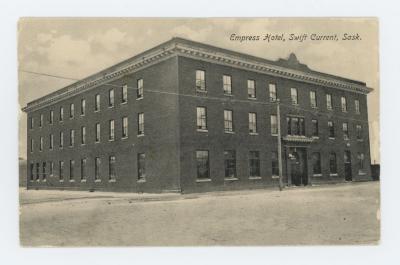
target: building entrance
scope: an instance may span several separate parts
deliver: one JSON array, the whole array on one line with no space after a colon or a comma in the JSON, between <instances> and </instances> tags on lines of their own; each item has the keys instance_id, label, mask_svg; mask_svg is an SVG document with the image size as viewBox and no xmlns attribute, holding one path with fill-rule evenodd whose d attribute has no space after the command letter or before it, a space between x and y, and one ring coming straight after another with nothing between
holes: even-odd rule
<instances>
[{"instance_id":1,"label":"building entrance","mask_svg":"<svg viewBox=\"0 0 400 265\"><path fill-rule=\"evenodd\" d=\"M288 159L290 174L291 182L292 184L297 186L304 185L308 185L308 181L306 152L304 149L296 148L291 148Z\"/></svg>"}]
</instances>

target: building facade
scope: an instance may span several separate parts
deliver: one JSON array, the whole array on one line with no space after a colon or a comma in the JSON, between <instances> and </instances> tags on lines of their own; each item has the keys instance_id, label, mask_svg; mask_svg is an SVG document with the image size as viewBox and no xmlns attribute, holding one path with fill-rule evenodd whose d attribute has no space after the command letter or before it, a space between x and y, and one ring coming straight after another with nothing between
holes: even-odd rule
<instances>
[{"instance_id":1,"label":"building facade","mask_svg":"<svg viewBox=\"0 0 400 265\"><path fill-rule=\"evenodd\" d=\"M41 188L124 191L137 192L191 192L215 190L255 188L277 186L279 181L278 150L278 125L280 122L283 182L288 185L307 185L320 183L371 180L367 96L371 90L365 83L314 71L298 61L293 53L286 59L272 61L179 38L174 38L167 42L46 96L29 103L24 109L28 117L27 188ZM278 99L280 112L279 122L277 112Z\"/></svg>"}]
</instances>

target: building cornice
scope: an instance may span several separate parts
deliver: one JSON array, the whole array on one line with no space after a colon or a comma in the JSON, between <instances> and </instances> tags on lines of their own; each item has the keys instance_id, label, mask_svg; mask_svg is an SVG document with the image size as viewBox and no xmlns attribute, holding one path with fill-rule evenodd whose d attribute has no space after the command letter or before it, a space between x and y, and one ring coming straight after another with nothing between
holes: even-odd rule
<instances>
[{"instance_id":1,"label":"building cornice","mask_svg":"<svg viewBox=\"0 0 400 265\"><path fill-rule=\"evenodd\" d=\"M180 39L173 39L162 45L143 53L124 62L113 66L70 85L60 90L29 103L22 111L28 112L33 111L58 102L110 82L148 67L175 56L180 56L246 70L283 78L332 88L357 93L366 94L373 90L372 89L362 85L337 79L333 77L329 77L314 73L310 73L255 60L244 56L231 54L227 52L217 50L210 47L202 47L194 42L186 41L180 41Z\"/></svg>"}]
</instances>

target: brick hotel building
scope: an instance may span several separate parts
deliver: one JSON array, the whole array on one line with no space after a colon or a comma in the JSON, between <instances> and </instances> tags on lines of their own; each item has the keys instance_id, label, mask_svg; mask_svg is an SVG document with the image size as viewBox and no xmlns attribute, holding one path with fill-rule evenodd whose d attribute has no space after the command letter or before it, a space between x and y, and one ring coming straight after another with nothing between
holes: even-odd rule
<instances>
[{"instance_id":1,"label":"brick hotel building","mask_svg":"<svg viewBox=\"0 0 400 265\"><path fill-rule=\"evenodd\" d=\"M129 59L27 104L24 110L28 117L27 185L28 189L69 189L144 192L189 192L230 189L258 188L279 185L278 155L277 98L280 102L280 118L283 183L289 185L307 185L319 183L371 180L367 96L371 90L365 83L315 71L298 61L294 53L287 58L273 61L179 38L174 38Z\"/></svg>"}]
</instances>

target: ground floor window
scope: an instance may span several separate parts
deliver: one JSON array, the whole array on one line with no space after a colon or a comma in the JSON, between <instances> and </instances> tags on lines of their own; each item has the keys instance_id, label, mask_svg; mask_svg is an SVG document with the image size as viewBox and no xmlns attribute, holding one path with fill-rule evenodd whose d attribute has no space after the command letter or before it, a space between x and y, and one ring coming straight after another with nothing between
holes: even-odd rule
<instances>
[{"instance_id":1,"label":"ground floor window","mask_svg":"<svg viewBox=\"0 0 400 265\"><path fill-rule=\"evenodd\" d=\"M225 178L232 178L236 177L236 155L234 150L226 150L228 151L224 151L225 169Z\"/></svg>"},{"instance_id":2,"label":"ground floor window","mask_svg":"<svg viewBox=\"0 0 400 265\"><path fill-rule=\"evenodd\" d=\"M87 161L86 158L82 158L84 159L81 159L81 180L87 179L86 178L86 165Z\"/></svg>"},{"instance_id":3,"label":"ground floor window","mask_svg":"<svg viewBox=\"0 0 400 265\"><path fill-rule=\"evenodd\" d=\"M46 178L46 162L43 162L42 165L42 179L45 180Z\"/></svg>"},{"instance_id":4,"label":"ground floor window","mask_svg":"<svg viewBox=\"0 0 400 265\"><path fill-rule=\"evenodd\" d=\"M52 160L49 165L49 175L52 176L53 176L54 170L54 164Z\"/></svg>"},{"instance_id":5,"label":"ground floor window","mask_svg":"<svg viewBox=\"0 0 400 265\"><path fill-rule=\"evenodd\" d=\"M100 169L101 161L99 157L96 157L95 160L95 180L99 180L100 178Z\"/></svg>"},{"instance_id":6,"label":"ground floor window","mask_svg":"<svg viewBox=\"0 0 400 265\"><path fill-rule=\"evenodd\" d=\"M249 171L250 177L259 177L260 175L260 158L259 151L250 151L249 154L249 163L250 173Z\"/></svg>"},{"instance_id":7,"label":"ground floor window","mask_svg":"<svg viewBox=\"0 0 400 265\"><path fill-rule=\"evenodd\" d=\"M74 178L75 161L74 160L70 160L70 180L73 180Z\"/></svg>"},{"instance_id":8,"label":"ground floor window","mask_svg":"<svg viewBox=\"0 0 400 265\"><path fill-rule=\"evenodd\" d=\"M116 161L115 156L110 156L109 159L109 178L110 180L115 179L116 175L115 168L115 163Z\"/></svg>"},{"instance_id":9,"label":"ground floor window","mask_svg":"<svg viewBox=\"0 0 400 265\"><path fill-rule=\"evenodd\" d=\"M278 152L274 151L272 152L271 153L271 164L272 172L272 176L279 176L279 167L278 156Z\"/></svg>"},{"instance_id":10,"label":"ground floor window","mask_svg":"<svg viewBox=\"0 0 400 265\"><path fill-rule=\"evenodd\" d=\"M362 153L358 153L357 156L358 161L358 165L359 171L358 169L359 174L362 173L364 173L364 154Z\"/></svg>"},{"instance_id":11,"label":"ground floor window","mask_svg":"<svg viewBox=\"0 0 400 265\"><path fill-rule=\"evenodd\" d=\"M197 150L196 153L197 173L197 178L200 179L206 179L210 178L209 171L209 152L206 150Z\"/></svg>"},{"instance_id":12,"label":"ground floor window","mask_svg":"<svg viewBox=\"0 0 400 265\"><path fill-rule=\"evenodd\" d=\"M60 161L59 164L59 176L60 180L63 180L64 178L64 161Z\"/></svg>"},{"instance_id":13,"label":"ground floor window","mask_svg":"<svg viewBox=\"0 0 400 265\"><path fill-rule=\"evenodd\" d=\"M145 154L143 153L139 153L137 157L137 161L138 175L138 180L145 180L146 175L145 168Z\"/></svg>"},{"instance_id":14,"label":"ground floor window","mask_svg":"<svg viewBox=\"0 0 400 265\"><path fill-rule=\"evenodd\" d=\"M36 163L36 180L39 180L40 176L39 177L40 165L39 163Z\"/></svg>"},{"instance_id":15,"label":"ground floor window","mask_svg":"<svg viewBox=\"0 0 400 265\"><path fill-rule=\"evenodd\" d=\"M34 178L34 163L31 163L30 166L30 180L33 180Z\"/></svg>"},{"instance_id":16,"label":"ground floor window","mask_svg":"<svg viewBox=\"0 0 400 265\"><path fill-rule=\"evenodd\" d=\"M316 175L320 175L322 173L321 168L321 160L320 153L316 152L312 154L312 160L313 174Z\"/></svg>"},{"instance_id":17,"label":"ground floor window","mask_svg":"<svg viewBox=\"0 0 400 265\"><path fill-rule=\"evenodd\" d=\"M329 162L330 174L337 174L337 167L336 154L332 152L329 157Z\"/></svg>"}]
</instances>

